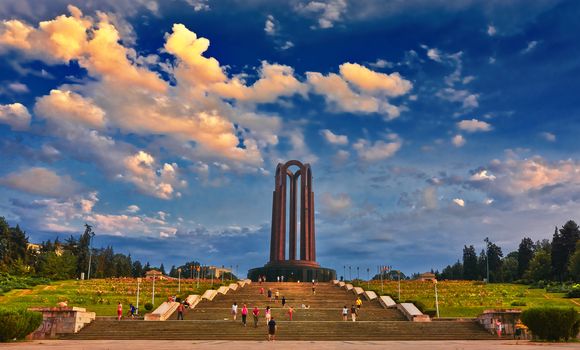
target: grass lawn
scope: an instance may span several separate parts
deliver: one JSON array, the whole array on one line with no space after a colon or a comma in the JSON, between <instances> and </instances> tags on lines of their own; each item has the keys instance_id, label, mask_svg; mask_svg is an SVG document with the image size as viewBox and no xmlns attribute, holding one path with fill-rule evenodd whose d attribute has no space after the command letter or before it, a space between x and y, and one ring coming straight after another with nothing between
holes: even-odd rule
<instances>
[{"instance_id":1,"label":"grass lawn","mask_svg":"<svg viewBox=\"0 0 580 350\"><path fill-rule=\"evenodd\" d=\"M31 289L19 289L8 292L0 297L0 306L25 308L29 307L42 306L55 307L59 301L68 301L69 306L85 307L89 311L94 311L99 316L115 316L117 302L122 302L125 315L129 308L129 303L137 304L137 280L133 278L116 278L114 279L93 279L88 281L72 280L54 282L49 285L39 285ZM183 297L192 294L201 294L206 290L211 288L211 280L200 280L199 289L196 288L197 279L181 279L181 293L178 293L178 281L155 280L155 308L163 302L167 300L170 295L177 295ZM140 285L139 302L140 315L145 313L144 304L152 301L152 281L143 279ZM219 288L221 280L215 279L214 288ZM225 281L224 284L228 284L232 281Z\"/></svg>"},{"instance_id":2,"label":"grass lawn","mask_svg":"<svg viewBox=\"0 0 580 350\"><path fill-rule=\"evenodd\" d=\"M540 306L573 307L580 312L580 298L572 299L564 298L564 293L547 293L545 289L529 289L530 286L514 284L483 284L471 281L441 281L437 283L440 317L477 317L484 309L501 309L512 308L523 309ZM414 300L422 302L427 310L435 310L435 302L434 283L418 281L401 281L401 301ZM398 281L385 281L383 285L384 293L381 292L381 281L370 281L370 289L381 295L389 295L396 298L398 294ZM367 282L361 282L360 286L367 290Z\"/></svg>"}]
</instances>

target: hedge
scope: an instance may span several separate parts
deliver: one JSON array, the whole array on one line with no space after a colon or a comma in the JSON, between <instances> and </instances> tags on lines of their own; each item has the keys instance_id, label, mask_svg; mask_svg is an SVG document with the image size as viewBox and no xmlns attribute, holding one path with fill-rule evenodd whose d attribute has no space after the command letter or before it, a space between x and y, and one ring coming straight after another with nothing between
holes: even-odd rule
<instances>
[{"instance_id":1,"label":"hedge","mask_svg":"<svg viewBox=\"0 0 580 350\"><path fill-rule=\"evenodd\" d=\"M17 310L4 309L0 309L0 342L4 342L22 339L35 330L41 325L43 319L42 314L21 309Z\"/></svg>"},{"instance_id":2,"label":"hedge","mask_svg":"<svg viewBox=\"0 0 580 350\"><path fill-rule=\"evenodd\" d=\"M572 308L541 307L526 309L521 316L522 321L532 332L535 337L541 340L556 341L562 340L567 341L572 338L575 338L578 333L580 325L580 318L577 312Z\"/></svg>"}]
</instances>

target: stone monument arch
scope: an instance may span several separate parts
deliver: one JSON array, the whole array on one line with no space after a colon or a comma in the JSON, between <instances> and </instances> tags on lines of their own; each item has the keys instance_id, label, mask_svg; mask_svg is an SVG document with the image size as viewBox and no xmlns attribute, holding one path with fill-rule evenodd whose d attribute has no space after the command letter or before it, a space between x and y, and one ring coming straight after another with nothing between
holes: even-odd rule
<instances>
[{"instance_id":1,"label":"stone monument arch","mask_svg":"<svg viewBox=\"0 0 580 350\"><path fill-rule=\"evenodd\" d=\"M336 278L336 274L334 270L322 268L316 261L314 194L312 184L312 171L310 165L296 160L291 160L283 164L279 163L276 168L272 204L272 217L270 251L270 260L264 267L252 269L248 272L248 277L256 281L260 275L266 276L269 281L275 280L277 276L284 276L286 281L296 280L307 281L314 279L320 281L328 281ZM297 250L299 241L299 256ZM297 168L293 173L292 168ZM298 227L300 233L298 237Z\"/></svg>"}]
</instances>

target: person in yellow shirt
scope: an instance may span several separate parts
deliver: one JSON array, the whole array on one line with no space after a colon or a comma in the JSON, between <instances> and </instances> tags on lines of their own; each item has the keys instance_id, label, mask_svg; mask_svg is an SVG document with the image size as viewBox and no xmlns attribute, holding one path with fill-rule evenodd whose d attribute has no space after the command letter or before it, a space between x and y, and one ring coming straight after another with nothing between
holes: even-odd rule
<instances>
[{"instance_id":1,"label":"person in yellow shirt","mask_svg":"<svg viewBox=\"0 0 580 350\"><path fill-rule=\"evenodd\" d=\"M360 309L362 305L362 301L360 297L357 297L356 304L357 308Z\"/></svg>"}]
</instances>

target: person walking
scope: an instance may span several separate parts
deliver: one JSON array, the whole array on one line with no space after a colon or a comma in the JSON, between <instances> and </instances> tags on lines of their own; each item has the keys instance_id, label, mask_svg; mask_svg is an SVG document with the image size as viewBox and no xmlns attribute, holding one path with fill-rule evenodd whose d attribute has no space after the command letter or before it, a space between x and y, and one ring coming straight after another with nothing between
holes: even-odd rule
<instances>
[{"instance_id":1,"label":"person walking","mask_svg":"<svg viewBox=\"0 0 580 350\"><path fill-rule=\"evenodd\" d=\"M273 316L268 323L268 341L275 341L275 336L277 328L276 322L275 321Z\"/></svg>"},{"instance_id":2,"label":"person walking","mask_svg":"<svg viewBox=\"0 0 580 350\"><path fill-rule=\"evenodd\" d=\"M276 290L275 295L275 303L277 303L280 295L279 290Z\"/></svg>"},{"instance_id":3,"label":"person walking","mask_svg":"<svg viewBox=\"0 0 580 350\"><path fill-rule=\"evenodd\" d=\"M117 308L117 312L118 320L120 321L122 317L122 306L121 302L118 302Z\"/></svg>"},{"instance_id":4,"label":"person walking","mask_svg":"<svg viewBox=\"0 0 580 350\"><path fill-rule=\"evenodd\" d=\"M357 313L358 312L356 307L354 306L356 305L351 305L351 317L353 322L355 322L356 321Z\"/></svg>"},{"instance_id":5,"label":"person walking","mask_svg":"<svg viewBox=\"0 0 580 350\"><path fill-rule=\"evenodd\" d=\"M237 302L234 301L234 302L231 308L231 313L234 321L237 320L238 307Z\"/></svg>"},{"instance_id":6,"label":"person walking","mask_svg":"<svg viewBox=\"0 0 580 350\"><path fill-rule=\"evenodd\" d=\"M183 320L184 304L180 302L177 308L178 314L177 319L179 320Z\"/></svg>"},{"instance_id":7,"label":"person walking","mask_svg":"<svg viewBox=\"0 0 580 350\"><path fill-rule=\"evenodd\" d=\"M361 296L357 297L356 304L357 308L360 309L362 305L362 301L360 297Z\"/></svg>"},{"instance_id":8,"label":"person walking","mask_svg":"<svg viewBox=\"0 0 580 350\"><path fill-rule=\"evenodd\" d=\"M286 302L285 296L282 296L281 302L282 304L282 306L284 309Z\"/></svg>"},{"instance_id":9,"label":"person walking","mask_svg":"<svg viewBox=\"0 0 580 350\"><path fill-rule=\"evenodd\" d=\"M265 314L266 324L268 324L271 318L271 310L269 306L267 306L265 310Z\"/></svg>"},{"instance_id":10,"label":"person walking","mask_svg":"<svg viewBox=\"0 0 580 350\"><path fill-rule=\"evenodd\" d=\"M279 284L280 280L280 276L277 276L277 281Z\"/></svg>"},{"instance_id":11,"label":"person walking","mask_svg":"<svg viewBox=\"0 0 580 350\"><path fill-rule=\"evenodd\" d=\"M264 295L264 288L262 287L260 287L260 295Z\"/></svg>"},{"instance_id":12,"label":"person walking","mask_svg":"<svg viewBox=\"0 0 580 350\"><path fill-rule=\"evenodd\" d=\"M258 324L259 314L260 312L257 306L255 306L252 312L254 321L254 327L257 328Z\"/></svg>"},{"instance_id":13,"label":"person walking","mask_svg":"<svg viewBox=\"0 0 580 350\"><path fill-rule=\"evenodd\" d=\"M343 321L347 321L348 311L348 309L346 305L344 305L342 311L342 313Z\"/></svg>"},{"instance_id":14,"label":"person walking","mask_svg":"<svg viewBox=\"0 0 580 350\"><path fill-rule=\"evenodd\" d=\"M242 323L245 328L246 326L247 320L248 310L245 303L244 303L241 311L242 319Z\"/></svg>"},{"instance_id":15,"label":"person walking","mask_svg":"<svg viewBox=\"0 0 580 350\"><path fill-rule=\"evenodd\" d=\"M293 306L289 306L288 313L289 317L289 321L292 321L293 320L293 316L294 310L292 307Z\"/></svg>"},{"instance_id":16,"label":"person walking","mask_svg":"<svg viewBox=\"0 0 580 350\"><path fill-rule=\"evenodd\" d=\"M267 294L267 296L271 303L272 299L272 292L271 288L269 288Z\"/></svg>"},{"instance_id":17,"label":"person walking","mask_svg":"<svg viewBox=\"0 0 580 350\"><path fill-rule=\"evenodd\" d=\"M129 310L131 318L134 319L135 313L136 313L136 309L134 305L131 302L130 304L130 308Z\"/></svg>"},{"instance_id":18,"label":"person walking","mask_svg":"<svg viewBox=\"0 0 580 350\"><path fill-rule=\"evenodd\" d=\"M312 282L312 294L315 295L316 293L316 286L314 280Z\"/></svg>"},{"instance_id":19,"label":"person walking","mask_svg":"<svg viewBox=\"0 0 580 350\"><path fill-rule=\"evenodd\" d=\"M502 334L502 322L498 319L496 322L496 328L498 337L501 338Z\"/></svg>"}]
</instances>

